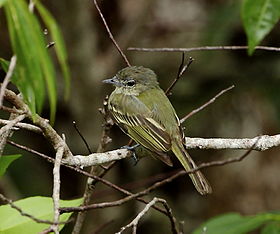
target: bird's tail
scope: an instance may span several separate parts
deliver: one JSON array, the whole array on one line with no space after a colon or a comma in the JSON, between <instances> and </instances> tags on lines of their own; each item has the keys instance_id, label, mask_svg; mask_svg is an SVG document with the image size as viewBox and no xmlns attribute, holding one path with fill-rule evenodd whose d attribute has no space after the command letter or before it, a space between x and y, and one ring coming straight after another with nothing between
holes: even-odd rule
<instances>
[{"instance_id":1,"label":"bird's tail","mask_svg":"<svg viewBox=\"0 0 280 234\"><path fill-rule=\"evenodd\" d=\"M177 142L174 142L172 145L172 150L175 155L183 166L186 171L192 170L193 169L197 167L196 165L190 156L187 152L182 144ZM202 173L200 171L196 171L193 173L189 174L190 177L195 187L200 194L204 195L212 192L212 189L209 183Z\"/></svg>"}]
</instances>

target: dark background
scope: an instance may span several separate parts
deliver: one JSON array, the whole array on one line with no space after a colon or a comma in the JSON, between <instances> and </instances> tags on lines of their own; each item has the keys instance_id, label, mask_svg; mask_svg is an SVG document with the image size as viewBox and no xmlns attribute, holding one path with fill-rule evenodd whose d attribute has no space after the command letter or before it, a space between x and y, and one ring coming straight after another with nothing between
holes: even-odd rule
<instances>
[{"instance_id":1,"label":"dark background","mask_svg":"<svg viewBox=\"0 0 280 234\"><path fill-rule=\"evenodd\" d=\"M221 90L233 84L236 86L233 90L219 98L216 102L184 122L186 136L201 137L243 138L266 134L271 135L279 133L280 101L279 87L280 83L280 65L278 52L257 51L250 58L245 51L202 51L185 54L187 57L192 56L195 60L174 89L170 98L179 116L182 117L211 98ZM246 38L240 18L240 1L198 0L136 0L102 0L100 6L115 37L133 65L141 65L151 68L158 74L162 89L166 89L175 77L181 58L181 53L150 53L126 51L126 47L187 47L223 45L246 45ZM62 82L59 86L59 103L55 127L59 134L65 133L68 145L74 154L87 154L87 150L72 126L72 120L76 121L94 151L98 146L102 125L102 117L98 111L104 97L111 92L112 88L101 83L101 79L110 78L125 65L109 38L98 14L91 1L70 0L50 1L44 2L57 20L63 32L67 46L72 77L71 98L66 103L63 99ZM205 197L198 195L187 176L182 177L151 193L148 197L161 197L167 200L178 220L184 220L185 231L188 232L212 216L229 212L238 212L242 214L252 214L280 209L279 191L280 187L279 169L280 165L279 149L275 148L264 152L254 152L242 162L203 170L213 187L213 194ZM23 151L23 157L12 164L7 174L0 182L0 190L10 198L15 199L37 195L52 196L52 165ZM142 159L135 167L130 159L120 161L105 178L134 192L149 186L160 175L164 175L182 167L176 162L174 168L169 168L159 161L147 157ZM99 233L110 233L118 231L120 227L127 224L144 206L140 203L132 201L120 207L90 211L83 233L94 233L103 223L111 222ZM62 199L72 199L82 196L85 184L85 178L68 169L62 169ZM156 211L150 211L141 222L139 233L152 233L167 232L169 226L168 219ZM221 150L189 150L190 154L198 163L241 155L245 151ZM32 133L22 131L14 134L14 140L53 156L51 148L42 137ZM98 184L93 197L93 201L107 201L122 198L119 193ZM9 58L11 53L3 12L1 12L1 46L0 57ZM108 149L114 149L126 144L128 139L117 127L113 127L111 134L113 142ZM280 30L277 24L274 30L263 40L262 45L279 47ZM18 153L18 149L7 147L5 153ZM47 104L45 111L42 115L48 117ZM58 70L57 77L61 76Z\"/></svg>"}]
</instances>

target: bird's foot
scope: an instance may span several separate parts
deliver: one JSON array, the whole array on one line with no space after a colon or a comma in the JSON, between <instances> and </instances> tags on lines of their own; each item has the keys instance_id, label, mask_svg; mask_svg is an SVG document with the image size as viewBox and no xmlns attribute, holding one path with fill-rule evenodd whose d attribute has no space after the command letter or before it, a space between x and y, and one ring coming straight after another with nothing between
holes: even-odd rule
<instances>
[{"instance_id":1,"label":"bird's foot","mask_svg":"<svg viewBox=\"0 0 280 234\"><path fill-rule=\"evenodd\" d=\"M139 145L140 147L140 144L136 144L132 146L130 146L126 145L121 147L122 149L126 149L132 152L132 156L131 156L134 162L134 166L138 163L139 159L136 154L135 151L135 150Z\"/></svg>"}]
</instances>

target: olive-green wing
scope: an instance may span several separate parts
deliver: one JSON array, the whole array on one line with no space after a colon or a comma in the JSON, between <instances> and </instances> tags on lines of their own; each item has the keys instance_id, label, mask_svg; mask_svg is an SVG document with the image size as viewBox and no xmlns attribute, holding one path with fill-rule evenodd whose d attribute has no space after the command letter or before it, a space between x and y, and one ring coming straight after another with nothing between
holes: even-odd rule
<instances>
[{"instance_id":1,"label":"olive-green wing","mask_svg":"<svg viewBox=\"0 0 280 234\"><path fill-rule=\"evenodd\" d=\"M150 117L137 114L136 115L130 114L124 114L114 111L113 110L112 114L114 118L120 127L133 139L138 143L142 145L152 151L157 152L166 152L170 150L171 146L171 142L169 134L165 130L165 129Z\"/></svg>"},{"instance_id":2,"label":"olive-green wing","mask_svg":"<svg viewBox=\"0 0 280 234\"><path fill-rule=\"evenodd\" d=\"M133 96L126 95L127 96L120 95L119 97L114 95L114 98L110 103L109 107L113 117L123 131L127 134L134 140L148 149L165 158L158 158L170 165L172 164L169 158L165 152L170 151L171 147L171 140L169 132L167 132L165 126L159 121L155 117L154 110L156 110L149 105L154 102L155 103L153 97L150 101L152 102L148 105L145 105L141 98ZM113 101L117 99L116 103ZM169 162L165 161L168 160Z\"/></svg>"},{"instance_id":3,"label":"olive-green wing","mask_svg":"<svg viewBox=\"0 0 280 234\"><path fill-rule=\"evenodd\" d=\"M156 89L151 89L139 95L138 98L151 112L151 118L163 127L168 134L174 138L182 138L180 127L180 122L174 109L168 98L165 94L163 90L159 88L154 88Z\"/></svg>"}]
</instances>

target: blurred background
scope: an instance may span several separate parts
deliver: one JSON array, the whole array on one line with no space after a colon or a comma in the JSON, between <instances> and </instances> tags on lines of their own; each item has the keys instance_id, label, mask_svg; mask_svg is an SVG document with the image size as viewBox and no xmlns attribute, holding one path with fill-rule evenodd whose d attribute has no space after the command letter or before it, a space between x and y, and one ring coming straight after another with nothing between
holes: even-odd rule
<instances>
[{"instance_id":1,"label":"blurred background","mask_svg":"<svg viewBox=\"0 0 280 234\"><path fill-rule=\"evenodd\" d=\"M221 90L233 84L235 88L221 97L216 102L184 122L186 136L195 137L207 137L238 138L278 134L280 130L280 92L280 61L277 52L257 51L250 58L245 51L201 51L186 53L186 57L192 56L195 60L174 89L170 99L177 111L178 116L182 117L214 96ZM246 45L246 38L240 18L241 1L233 0L224 1L216 0L109 0L102 0L99 5L117 41L133 65L141 65L153 69L158 75L161 87L165 90L176 76L182 53L146 52L125 51L129 47L185 47L231 45ZM101 80L112 77L116 72L126 65L109 39L101 20L91 0L50 0L44 2L55 17L63 32L67 47L72 78L71 98L67 101L63 100L62 83L58 72L59 91L60 95L55 127L59 134L65 133L68 145L74 154L88 154L87 150L71 124L75 121L95 152L99 142L102 129L102 116L97 109L102 106L102 99L112 91L112 87L102 84ZM187 233L211 217L228 212L237 212L243 214L252 214L280 209L280 179L279 172L280 166L279 147L263 152L254 152L247 158L241 162L220 167L210 168L203 171L213 187L213 194L203 197L196 192L187 176L180 178L150 194L149 198L156 196L166 199L178 220L184 222L184 229ZM37 195L52 196L52 165L34 155L22 152L24 156L11 165L7 175L0 182L0 191L10 198L15 199ZM159 178L181 167L177 161L172 169L161 162L146 156L135 167L130 159L120 161L107 175L107 179L134 192L146 188ZM144 206L138 202L132 201L120 207L89 211L87 219L82 233L112 233L118 231L120 227L127 224ZM62 168L62 199L72 199L82 196L86 179L75 172ZM168 219L157 211L152 210L144 217L139 228L139 233L166 233L169 228ZM245 151L221 150L189 150L190 154L199 163L242 155ZM29 132L21 131L14 134L14 140L52 156L51 148L42 137ZM119 193L98 184L93 195L93 202L114 200L123 197ZM1 12L1 57L10 58L11 53L3 12ZM113 140L107 149L115 149L128 143L129 138L114 126L110 135ZM280 32L278 24L261 45L280 47ZM21 151L8 146L5 153L16 153ZM42 116L49 117L47 108ZM71 230L70 224L63 232Z\"/></svg>"}]
</instances>

